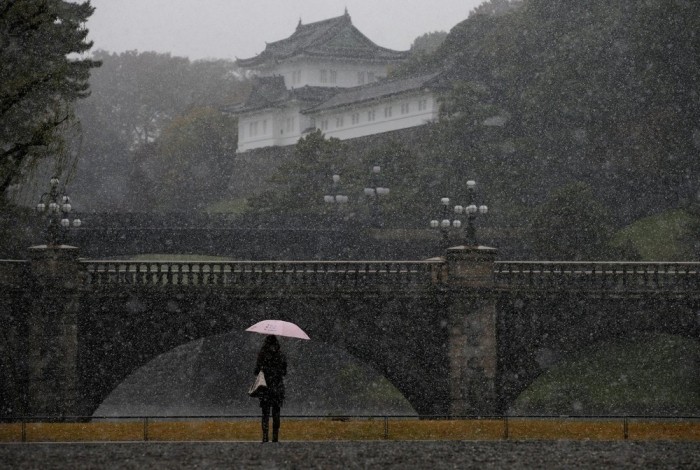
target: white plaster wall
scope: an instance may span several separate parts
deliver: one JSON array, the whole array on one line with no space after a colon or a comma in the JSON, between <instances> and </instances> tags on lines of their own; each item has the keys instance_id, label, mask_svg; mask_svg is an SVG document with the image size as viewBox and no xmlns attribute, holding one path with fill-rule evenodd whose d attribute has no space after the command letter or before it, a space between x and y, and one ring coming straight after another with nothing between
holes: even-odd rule
<instances>
[{"instance_id":1,"label":"white plaster wall","mask_svg":"<svg viewBox=\"0 0 700 470\"><path fill-rule=\"evenodd\" d=\"M239 117L239 139L238 152L243 152L251 149L272 146L296 145L304 130L308 128L313 120L315 127L322 130L326 137L335 137L343 140L424 125L426 123L438 119L439 105L434 95L430 92L422 92L392 98L331 112L302 115L298 104L294 104L285 109L263 112ZM250 123L257 123L258 135L250 136ZM368 120L369 110L374 110L375 121ZM392 109L391 117L385 116L385 110L390 105ZM401 104L408 104L408 112L401 113ZM357 124L352 122L352 116L355 112L359 115ZM266 132L262 133L262 120L267 121ZM342 117L343 125L338 127L337 119ZM424 109L419 109L420 101L424 101ZM327 125L324 129L324 120Z\"/></svg>"},{"instance_id":2,"label":"white plaster wall","mask_svg":"<svg viewBox=\"0 0 700 470\"><path fill-rule=\"evenodd\" d=\"M279 111L277 115L277 127L276 131L275 144L280 146L295 145L301 136L301 132L309 126L309 118L301 114L299 105L298 104Z\"/></svg>"},{"instance_id":3,"label":"white plaster wall","mask_svg":"<svg viewBox=\"0 0 700 470\"><path fill-rule=\"evenodd\" d=\"M251 149L272 146L278 146L295 145L301 136L301 132L310 126L310 117L300 114L300 105L292 104L288 108L276 110L267 110L262 112L239 116L238 133L238 147L237 152L244 152ZM251 135L251 124L257 123L257 135ZM266 124L264 133L262 132L264 120Z\"/></svg>"},{"instance_id":4,"label":"white plaster wall","mask_svg":"<svg viewBox=\"0 0 700 470\"><path fill-rule=\"evenodd\" d=\"M264 112L239 116L238 129L238 152L242 152L250 149L268 146L275 145L274 140L275 115L270 111L264 111ZM251 124L257 132L251 133Z\"/></svg>"},{"instance_id":5,"label":"white plaster wall","mask_svg":"<svg viewBox=\"0 0 700 470\"><path fill-rule=\"evenodd\" d=\"M328 137L335 137L342 140L419 126L431 121L437 120L438 116L439 106L432 93L426 92L418 94L394 98L389 100L384 100L365 105L339 111L314 115L316 127L320 129ZM408 104L408 113L401 114L401 104ZM359 114L359 122L353 124L351 116L355 113ZM388 105L393 109L390 117L385 116L385 109ZM368 119L369 110L374 110L375 118L373 122ZM424 100L426 109L419 109L419 100ZM342 117L343 126L337 127L337 118ZM322 129L324 120L328 124L327 128Z\"/></svg>"},{"instance_id":6,"label":"white plaster wall","mask_svg":"<svg viewBox=\"0 0 700 470\"><path fill-rule=\"evenodd\" d=\"M365 83L369 83L368 78L370 72L374 74L374 81L387 76L389 67L385 64L378 64L369 62L321 61L299 60L280 64L273 68L261 71L263 76L282 75L285 80L285 85L288 89L306 86L342 87L341 88L358 86L358 72L364 73ZM321 70L326 70L326 82L321 82ZM334 69L337 74L335 83L331 82L331 73ZM294 83L295 71L297 72L296 77L298 81Z\"/></svg>"}]
</instances>

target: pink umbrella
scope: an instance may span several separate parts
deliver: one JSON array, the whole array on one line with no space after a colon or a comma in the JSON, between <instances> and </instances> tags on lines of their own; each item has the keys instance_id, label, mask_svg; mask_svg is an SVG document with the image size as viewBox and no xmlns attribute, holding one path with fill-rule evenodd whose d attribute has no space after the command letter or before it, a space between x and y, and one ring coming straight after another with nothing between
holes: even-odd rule
<instances>
[{"instance_id":1,"label":"pink umbrella","mask_svg":"<svg viewBox=\"0 0 700 470\"><path fill-rule=\"evenodd\" d=\"M245 331L253 332L268 335L273 335L297 338L302 339L309 340L309 337L300 327L293 323L280 320L263 320L248 328Z\"/></svg>"}]
</instances>

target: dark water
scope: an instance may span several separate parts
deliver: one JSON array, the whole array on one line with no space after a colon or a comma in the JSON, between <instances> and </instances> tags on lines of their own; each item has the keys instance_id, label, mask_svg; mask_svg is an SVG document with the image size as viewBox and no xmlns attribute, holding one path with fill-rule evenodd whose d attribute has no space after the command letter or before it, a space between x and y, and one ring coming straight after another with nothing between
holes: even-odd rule
<instances>
[{"instance_id":1,"label":"dark water","mask_svg":"<svg viewBox=\"0 0 700 470\"><path fill-rule=\"evenodd\" d=\"M59 468L114 468L118 469L163 468L263 468L267 470L281 468L478 468L540 468L553 469L589 468L593 469L610 468L700 468L700 442L624 442L546 441L524 442L390 442L377 441L373 442L284 442L276 444L242 443L107 443L73 444L0 444L0 468L46 469Z\"/></svg>"}]
</instances>

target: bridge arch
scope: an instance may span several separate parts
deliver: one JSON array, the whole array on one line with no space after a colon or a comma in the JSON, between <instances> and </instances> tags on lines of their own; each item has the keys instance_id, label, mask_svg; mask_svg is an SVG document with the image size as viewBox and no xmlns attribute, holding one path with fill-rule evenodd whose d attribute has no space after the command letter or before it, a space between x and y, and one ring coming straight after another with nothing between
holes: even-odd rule
<instances>
[{"instance_id":1,"label":"bridge arch","mask_svg":"<svg viewBox=\"0 0 700 470\"><path fill-rule=\"evenodd\" d=\"M247 396L247 389L253 378L252 369L263 336L236 331L199 339L177 347L155 358L131 374L112 391L95 411L94 416L176 415L259 415L258 401ZM413 415L415 411L399 391L385 378L370 366L340 349L319 341L305 341L281 338L282 347L288 359L289 371L286 381L287 397L284 408L285 415L342 415L375 414Z\"/></svg>"},{"instance_id":2,"label":"bridge arch","mask_svg":"<svg viewBox=\"0 0 700 470\"><path fill-rule=\"evenodd\" d=\"M515 400L509 410L509 414L542 414L565 415L587 414L608 415L694 415L700 412L700 378L697 374L697 365L700 360L700 340L686 335L675 335L653 332L637 332L621 337L609 337L591 344L579 351L570 352L531 383Z\"/></svg>"},{"instance_id":3,"label":"bridge arch","mask_svg":"<svg viewBox=\"0 0 700 470\"><path fill-rule=\"evenodd\" d=\"M700 337L700 304L672 295L664 295L657 292L640 293L633 298L628 296L604 295L581 291L562 291L543 294L521 293L503 296L498 304L499 366L499 383L501 390L501 408L505 411L515 403L518 397L542 375L585 350L592 354L595 350L590 348L612 342L643 341L644 335L655 334L673 335L696 340Z\"/></svg>"},{"instance_id":4,"label":"bridge arch","mask_svg":"<svg viewBox=\"0 0 700 470\"><path fill-rule=\"evenodd\" d=\"M80 382L87 413L92 414L117 386L136 370L156 357L186 343L231 332L242 332L246 327L266 318L280 318L300 324L315 341L332 345L372 367L396 387L420 415L445 414L447 409L436 408L436 404L446 404L447 382L448 373L445 359L447 332L439 310L428 300L417 299L406 294L361 296L341 292L317 297L278 295L263 290L257 294L207 289L189 290L186 296L177 288L156 288L152 289L124 289L117 293L110 289L86 297L84 307L87 311L80 323Z\"/></svg>"}]
</instances>

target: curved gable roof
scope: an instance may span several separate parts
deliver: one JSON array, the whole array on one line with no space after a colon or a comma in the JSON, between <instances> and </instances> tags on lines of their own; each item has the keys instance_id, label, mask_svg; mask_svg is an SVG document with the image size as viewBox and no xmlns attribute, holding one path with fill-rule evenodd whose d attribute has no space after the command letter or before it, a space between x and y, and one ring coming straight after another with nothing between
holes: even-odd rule
<instances>
[{"instance_id":1,"label":"curved gable roof","mask_svg":"<svg viewBox=\"0 0 700 470\"><path fill-rule=\"evenodd\" d=\"M366 85L351 88L343 89L330 98L315 106L307 109L303 112L314 112L323 111L366 102L379 100L392 96L424 89L434 89L439 88L440 71L426 75L392 80L386 80Z\"/></svg>"},{"instance_id":2,"label":"curved gable roof","mask_svg":"<svg viewBox=\"0 0 700 470\"><path fill-rule=\"evenodd\" d=\"M270 77L255 77L252 90L250 94L244 103L227 108L226 111L233 113L241 113L279 107L283 107L287 103L294 100L302 102L305 107L313 106L326 100L333 96L337 92L337 88L316 87L308 86L289 90L285 86L283 76L272 76Z\"/></svg>"},{"instance_id":3,"label":"curved gable roof","mask_svg":"<svg viewBox=\"0 0 700 470\"><path fill-rule=\"evenodd\" d=\"M297 56L313 56L343 58L363 58L389 61L404 60L409 52L396 51L378 46L363 34L352 24L350 17L347 13L341 16L304 25L300 22L295 31L290 37L275 42L267 43L265 50L257 56L247 59L237 59L237 65L244 67L253 67L271 62L275 62Z\"/></svg>"}]
</instances>

